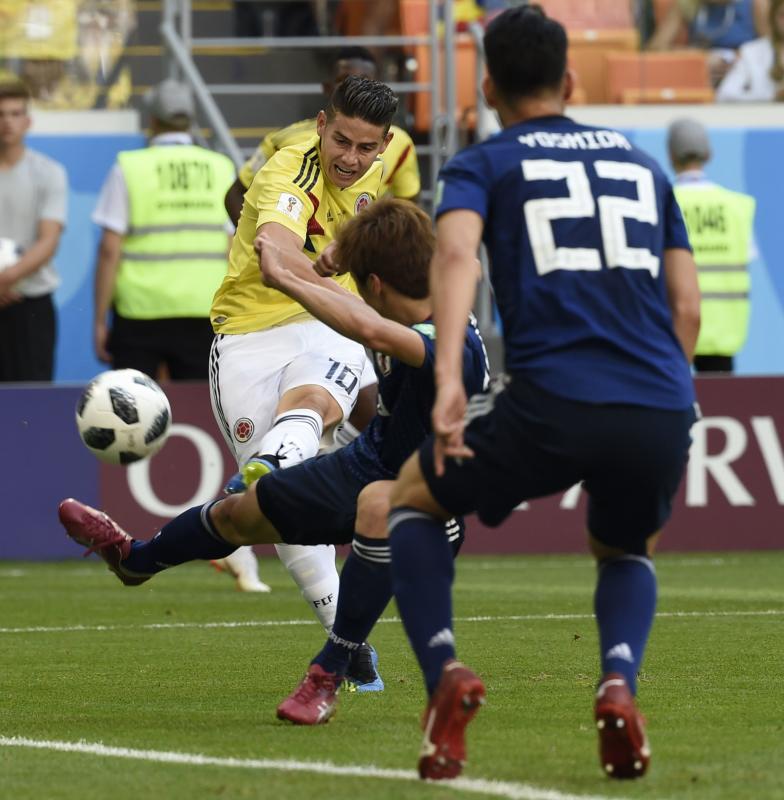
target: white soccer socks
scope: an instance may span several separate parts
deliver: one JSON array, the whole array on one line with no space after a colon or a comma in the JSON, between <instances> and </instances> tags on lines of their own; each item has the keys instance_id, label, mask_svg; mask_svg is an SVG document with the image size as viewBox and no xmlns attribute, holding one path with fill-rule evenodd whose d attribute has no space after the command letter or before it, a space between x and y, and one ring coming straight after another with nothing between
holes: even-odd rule
<instances>
[{"instance_id":1,"label":"white soccer socks","mask_svg":"<svg viewBox=\"0 0 784 800\"><path fill-rule=\"evenodd\" d=\"M259 454L276 456L282 468L286 468L317 455L323 428L323 420L317 412L306 408L298 408L281 413L275 419L271 428L261 440L258 450Z\"/></svg>"},{"instance_id":2,"label":"white soccer socks","mask_svg":"<svg viewBox=\"0 0 784 800\"><path fill-rule=\"evenodd\" d=\"M280 559L299 588L306 601L327 631L331 630L335 616L339 583L339 577L335 564L335 548L331 546L308 546L277 544L275 548ZM277 456L282 469L294 466L304 460L317 455L323 428L323 420L316 412L309 409L301 408L287 411L277 416L270 430L261 441L259 453Z\"/></svg>"},{"instance_id":3,"label":"white soccer socks","mask_svg":"<svg viewBox=\"0 0 784 800\"><path fill-rule=\"evenodd\" d=\"M303 596L327 632L331 630L336 615L339 584L339 577L335 563L335 548L331 545L305 546L299 545L276 544L275 548L280 559L300 589Z\"/></svg>"}]
</instances>

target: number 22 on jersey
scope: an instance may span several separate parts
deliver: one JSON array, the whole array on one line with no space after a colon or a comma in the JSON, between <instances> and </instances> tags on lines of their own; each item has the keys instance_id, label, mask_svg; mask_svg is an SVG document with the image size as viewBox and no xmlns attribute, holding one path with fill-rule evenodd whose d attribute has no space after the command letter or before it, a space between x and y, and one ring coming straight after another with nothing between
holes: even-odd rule
<instances>
[{"instance_id":1,"label":"number 22 on jersey","mask_svg":"<svg viewBox=\"0 0 784 800\"><path fill-rule=\"evenodd\" d=\"M598 160L592 164L598 178L636 183L637 200L607 193L594 197L585 164L580 161L565 162L547 159L527 159L520 162L525 180L565 180L568 194L564 197L531 199L524 203L524 215L537 272L540 276L559 269L599 271L602 265L600 251L594 248L556 246L552 221L562 219L595 218L597 206L605 262L609 268L646 269L655 278L658 274L661 259L646 248L630 246L627 240L624 219L631 219L654 225L659 221L652 171L643 166L629 162Z\"/></svg>"}]
</instances>

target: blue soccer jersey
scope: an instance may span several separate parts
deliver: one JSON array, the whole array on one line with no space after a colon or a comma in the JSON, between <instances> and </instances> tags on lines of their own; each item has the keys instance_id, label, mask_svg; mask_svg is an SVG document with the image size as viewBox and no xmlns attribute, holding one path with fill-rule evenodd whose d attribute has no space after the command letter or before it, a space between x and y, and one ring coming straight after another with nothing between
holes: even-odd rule
<instances>
[{"instance_id":1,"label":"blue soccer jersey","mask_svg":"<svg viewBox=\"0 0 784 800\"><path fill-rule=\"evenodd\" d=\"M412 326L422 339L425 347L425 358L421 367L413 367L381 353L374 353L374 365L378 378L378 412L359 438L343 449L353 467L363 472L380 468L384 478L395 477L403 463L422 443L432 430L431 413L435 398L435 327L430 321ZM467 326L463 350L463 381L468 396L483 392L489 384L489 368L485 347L473 318Z\"/></svg>"},{"instance_id":2,"label":"blue soccer jersey","mask_svg":"<svg viewBox=\"0 0 784 800\"><path fill-rule=\"evenodd\" d=\"M689 247L687 232L670 183L655 160L633 147L620 132L581 125L564 116L549 116L523 122L459 153L445 165L440 176L437 216L458 208L475 211L484 219L484 239L491 259L491 279L503 326L507 371L524 374L541 388L563 397L591 403L620 403L668 409L684 409L695 400L690 369L673 328L664 275L664 250Z\"/></svg>"}]
</instances>

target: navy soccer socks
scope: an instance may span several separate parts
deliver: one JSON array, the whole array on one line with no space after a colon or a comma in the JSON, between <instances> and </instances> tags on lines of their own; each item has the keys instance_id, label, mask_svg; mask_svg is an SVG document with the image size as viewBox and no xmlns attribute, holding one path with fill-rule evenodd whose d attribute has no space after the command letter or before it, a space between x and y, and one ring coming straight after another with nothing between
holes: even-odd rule
<instances>
[{"instance_id":1,"label":"navy soccer socks","mask_svg":"<svg viewBox=\"0 0 784 800\"><path fill-rule=\"evenodd\" d=\"M600 562L594 605L600 640L602 673L617 672L624 676L632 694L636 694L636 680L655 613L657 593L657 581L652 561L646 557L634 555L627 555Z\"/></svg>"},{"instance_id":2,"label":"navy soccer socks","mask_svg":"<svg viewBox=\"0 0 784 800\"><path fill-rule=\"evenodd\" d=\"M173 566L197 559L215 559L222 558L235 551L237 547L223 539L209 518L209 509L217 500L204 505L190 508L168 523L150 541L133 541L130 555L122 561L122 566L131 572L142 575L151 575Z\"/></svg>"},{"instance_id":3,"label":"navy soccer socks","mask_svg":"<svg viewBox=\"0 0 784 800\"><path fill-rule=\"evenodd\" d=\"M409 639L423 672L428 694L432 695L440 678L444 662L455 657L455 649L452 622L451 589L454 576L454 566L452 549L444 533L444 522L413 508L399 507L391 510L389 518L390 539L392 562L392 586L400 614Z\"/></svg>"},{"instance_id":4,"label":"navy soccer socks","mask_svg":"<svg viewBox=\"0 0 784 800\"><path fill-rule=\"evenodd\" d=\"M386 608L392 595L390 572L390 552L388 540L371 538L355 533L351 551L342 569L335 621L324 648L311 662L320 665L325 671L342 675L346 674L351 656L368 637L373 627Z\"/></svg>"}]
</instances>

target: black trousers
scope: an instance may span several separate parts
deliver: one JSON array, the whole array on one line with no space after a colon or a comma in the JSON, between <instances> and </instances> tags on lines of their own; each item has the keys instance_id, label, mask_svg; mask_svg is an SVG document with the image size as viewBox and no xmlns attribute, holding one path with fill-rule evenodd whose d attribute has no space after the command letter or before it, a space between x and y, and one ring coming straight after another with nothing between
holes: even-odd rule
<instances>
[{"instance_id":1,"label":"black trousers","mask_svg":"<svg viewBox=\"0 0 784 800\"><path fill-rule=\"evenodd\" d=\"M0 309L0 382L52 381L54 368L54 354L56 335L56 316L51 294L39 297L29 298Z\"/></svg>"},{"instance_id":2,"label":"black trousers","mask_svg":"<svg viewBox=\"0 0 784 800\"><path fill-rule=\"evenodd\" d=\"M138 369L155 379L160 366L165 366L172 380L207 380L210 348L213 340L212 327L209 318L173 318L149 320L128 319L115 313L109 338L108 347L112 357L113 369L130 368Z\"/></svg>"},{"instance_id":3,"label":"black trousers","mask_svg":"<svg viewBox=\"0 0 784 800\"><path fill-rule=\"evenodd\" d=\"M710 372L719 372L732 373L734 368L734 363L733 356L723 355L696 355L694 358L694 365L695 371L699 373Z\"/></svg>"}]
</instances>

